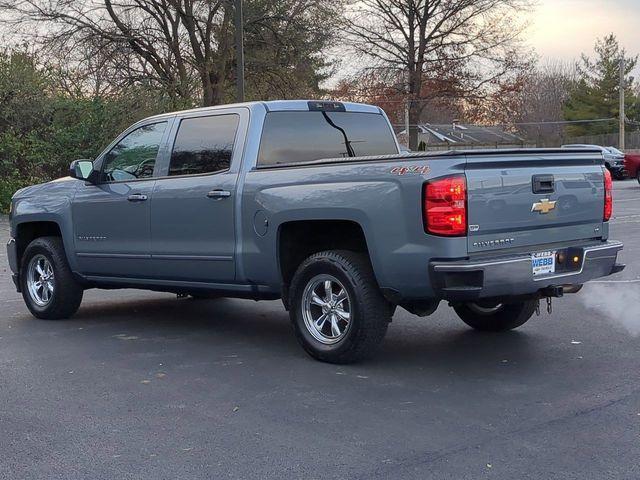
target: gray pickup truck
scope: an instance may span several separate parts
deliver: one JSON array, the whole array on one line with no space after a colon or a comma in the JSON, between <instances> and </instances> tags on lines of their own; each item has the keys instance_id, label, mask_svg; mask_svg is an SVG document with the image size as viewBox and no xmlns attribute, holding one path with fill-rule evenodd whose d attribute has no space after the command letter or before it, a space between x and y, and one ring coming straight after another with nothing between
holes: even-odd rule
<instances>
[{"instance_id":1,"label":"gray pickup truck","mask_svg":"<svg viewBox=\"0 0 640 480\"><path fill-rule=\"evenodd\" d=\"M161 115L143 120L123 132L95 161L79 160L72 162L69 177L17 191L12 202L8 255L14 281L34 317L57 320L74 315L87 288L143 288L204 298L219 296L283 300L300 343L309 354L320 360L338 363L352 362L371 354L384 337L396 305L422 317L433 313L444 299L465 323L478 330L503 331L523 325L539 307L540 300L578 291L584 282L623 270L616 260L623 244L608 240L612 205L611 182L600 151L581 149L451 151L434 153L401 153L387 116L379 108L363 104L311 101L272 101L215 107Z\"/></svg>"}]
</instances>

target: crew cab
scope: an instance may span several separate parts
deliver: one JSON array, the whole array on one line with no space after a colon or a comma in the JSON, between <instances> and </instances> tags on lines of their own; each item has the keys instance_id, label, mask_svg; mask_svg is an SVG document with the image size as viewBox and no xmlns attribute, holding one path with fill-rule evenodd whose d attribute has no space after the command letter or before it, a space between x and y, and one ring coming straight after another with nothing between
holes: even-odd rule
<instances>
[{"instance_id":1,"label":"crew cab","mask_svg":"<svg viewBox=\"0 0 640 480\"><path fill-rule=\"evenodd\" d=\"M71 163L69 177L19 190L13 197L8 255L14 281L32 315L44 319L70 318L79 308L84 290L91 288L137 288L171 292L198 298L220 296L282 300L289 312L296 336L306 351L319 360L338 363L353 362L371 354L382 340L397 305L422 317L433 313L444 299L471 328L499 332L523 325L538 308L540 300L578 291L583 283L624 269L616 260L623 244L609 239L609 222L612 212L612 182L599 150L580 148L401 153L391 125L381 108L362 104L318 101L269 101L213 107L153 116L128 128L93 161L79 159Z\"/></svg>"}]
</instances>

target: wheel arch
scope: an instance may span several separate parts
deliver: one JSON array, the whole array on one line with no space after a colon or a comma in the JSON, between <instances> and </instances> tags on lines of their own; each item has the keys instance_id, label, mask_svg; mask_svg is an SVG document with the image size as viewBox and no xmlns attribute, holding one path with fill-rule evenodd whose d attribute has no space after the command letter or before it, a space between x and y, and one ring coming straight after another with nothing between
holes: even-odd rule
<instances>
[{"instance_id":1,"label":"wheel arch","mask_svg":"<svg viewBox=\"0 0 640 480\"><path fill-rule=\"evenodd\" d=\"M352 220L338 219L323 219L321 220L297 220L285 222L279 225L277 239L277 260L282 288L282 297L285 302L285 307L290 282L297 268L306 258L315 253L326 250L349 250L364 253L372 262L370 248L364 230L360 223Z\"/></svg>"},{"instance_id":2,"label":"wheel arch","mask_svg":"<svg viewBox=\"0 0 640 480\"><path fill-rule=\"evenodd\" d=\"M27 247L31 242L37 238L51 236L61 238L66 251L67 250L62 232L62 228L58 222L53 220L29 220L16 224L15 229L15 238L16 244L18 265L22 263L22 258Z\"/></svg>"}]
</instances>

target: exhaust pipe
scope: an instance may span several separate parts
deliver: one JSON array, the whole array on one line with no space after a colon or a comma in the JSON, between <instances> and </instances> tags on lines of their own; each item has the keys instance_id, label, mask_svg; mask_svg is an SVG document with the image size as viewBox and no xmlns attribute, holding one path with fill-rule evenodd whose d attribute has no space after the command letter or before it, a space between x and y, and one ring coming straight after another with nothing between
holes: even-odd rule
<instances>
[{"instance_id":1,"label":"exhaust pipe","mask_svg":"<svg viewBox=\"0 0 640 480\"><path fill-rule=\"evenodd\" d=\"M539 292L541 298L548 297L558 298L563 297L564 294L570 294L579 292L582 288L584 284L566 284L564 285L554 285L541 289Z\"/></svg>"},{"instance_id":2,"label":"exhaust pipe","mask_svg":"<svg viewBox=\"0 0 640 480\"><path fill-rule=\"evenodd\" d=\"M583 284L566 284L568 285L563 285L563 289L564 293L569 294L576 293L580 291L583 287Z\"/></svg>"}]
</instances>

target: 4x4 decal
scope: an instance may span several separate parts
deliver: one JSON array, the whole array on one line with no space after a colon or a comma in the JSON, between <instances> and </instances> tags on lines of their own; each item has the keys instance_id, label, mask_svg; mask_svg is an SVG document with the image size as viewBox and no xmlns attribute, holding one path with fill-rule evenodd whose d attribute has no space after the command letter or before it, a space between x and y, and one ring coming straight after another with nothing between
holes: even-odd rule
<instances>
[{"instance_id":1,"label":"4x4 decal","mask_svg":"<svg viewBox=\"0 0 640 480\"><path fill-rule=\"evenodd\" d=\"M424 175L430 173L430 167L426 165L414 165L412 166L399 166L393 167L390 171L391 174L399 175L414 174Z\"/></svg>"}]
</instances>

